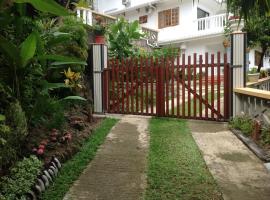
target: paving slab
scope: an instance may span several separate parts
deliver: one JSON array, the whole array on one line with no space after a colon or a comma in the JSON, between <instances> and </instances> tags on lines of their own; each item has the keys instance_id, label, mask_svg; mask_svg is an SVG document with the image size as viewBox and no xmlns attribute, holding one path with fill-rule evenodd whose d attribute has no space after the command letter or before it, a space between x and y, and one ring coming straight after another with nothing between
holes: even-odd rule
<instances>
[{"instance_id":1,"label":"paving slab","mask_svg":"<svg viewBox=\"0 0 270 200\"><path fill-rule=\"evenodd\" d=\"M223 194L224 200L270 200L270 174L265 167L263 162L256 157L231 131L228 130L226 123L199 121L189 121L188 123L194 138L201 151L203 156L210 171L217 182Z\"/></svg>"},{"instance_id":2,"label":"paving slab","mask_svg":"<svg viewBox=\"0 0 270 200\"><path fill-rule=\"evenodd\" d=\"M143 199L144 191L146 187L146 175L147 155L149 143L149 136L147 131L148 127L148 118L132 116L121 116L121 119L108 135L104 143L100 148L94 158L71 188L64 198L64 200L138 200Z\"/></svg>"}]
</instances>

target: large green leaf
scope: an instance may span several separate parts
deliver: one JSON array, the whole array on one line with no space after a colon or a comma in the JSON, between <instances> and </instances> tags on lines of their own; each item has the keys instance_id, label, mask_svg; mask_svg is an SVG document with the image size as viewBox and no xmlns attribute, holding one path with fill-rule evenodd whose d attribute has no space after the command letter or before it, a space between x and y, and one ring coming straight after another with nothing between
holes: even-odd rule
<instances>
[{"instance_id":1,"label":"large green leaf","mask_svg":"<svg viewBox=\"0 0 270 200\"><path fill-rule=\"evenodd\" d=\"M5 121L6 117L4 115L0 114L0 122L3 121Z\"/></svg>"},{"instance_id":2,"label":"large green leaf","mask_svg":"<svg viewBox=\"0 0 270 200\"><path fill-rule=\"evenodd\" d=\"M65 16L70 14L66 9L57 3L53 0L14 0L14 2L19 3L29 3L35 8L40 11L53 14L59 16Z\"/></svg>"},{"instance_id":3,"label":"large green leaf","mask_svg":"<svg viewBox=\"0 0 270 200\"><path fill-rule=\"evenodd\" d=\"M82 61L77 58L69 57L60 55L56 55L48 54L46 55L38 56L37 59L42 60L51 60L56 61L67 62L71 61L70 62L74 61L72 62L80 62Z\"/></svg>"},{"instance_id":4,"label":"large green leaf","mask_svg":"<svg viewBox=\"0 0 270 200\"><path fill-rule=\"evenodd\" d=\"M86 99L82 97L78 96L68 96L62 99L60 99L60 101L65 100L77 100L86 101Z\"/></svg>"},{"instance_id":5,"label":"large green leaf","mask_svg":"<svg viewBox=\"0 0 270 200\"><path fill-rule=\"evenodd\" d=\"M43 85L42 93L44 94L48 94L49 90L52 90L60 88L68 88L68 86L63 83L51 83L45 82Z\"/></svg>"},{"instance_id":6,"label":"large green leaf","mask_svg":"<svg viewBox=\"0 0 270 200\"><path fill-rule=\"evenodd\" d=\"M19 58L19 52L16 46L1 35L0 36L0 50L3 54L7 56L12 63L12 64L14 63L18 64L20 59Z\"/></svg>"},{"instance_id":7,"label":"large green leaf","mask_svg":"<svg viewBox=\"0 0 270 200\"><path fill-rule=\"evenodd\" d=\"M21 47L20 54L22 66L24 67L30 59L34 56L36 51L37 41L36 35L34 32L30 34L22 44Z\"/></svg>"},{"instance_id":8,"label":"large green leaf","mask_svg":"<svg viewBox=\"0 0 270 200\"><path fill-rule=\"evenodd\" d=\"M77 64L80 65L86 65L88 64L84 61L59 61L51 63L52 66L65 65Z\"/></svg>"},{"instance_id":9,"label":"large green leaf","mask_svg":"<svg viewBox=\"0 0 270 200\"><path fill-rule=\"evenodd\" d=\"M70 34L61 34L63 35L59 35L54 37L48 41L47 46L48 47L54 47L59 44L61 44L65 42L70 40L71 39Z\"/></svg>"}]
</instances>

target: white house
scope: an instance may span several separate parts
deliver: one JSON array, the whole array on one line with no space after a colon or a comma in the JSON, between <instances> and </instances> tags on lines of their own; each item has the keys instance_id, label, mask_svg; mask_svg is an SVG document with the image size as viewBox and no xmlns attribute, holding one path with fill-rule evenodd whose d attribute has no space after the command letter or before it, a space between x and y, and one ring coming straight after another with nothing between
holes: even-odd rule
<instances>
[{"instance_id":1,"label":"white house","mask_svg":"<svg viewBox=\"0 0 270 200\"><path fill-rule=\"evenodd\" d=\"M128 21L139 20L142 27L153 29L158 31L158 46L166 46L170 45L179 48L183 53L185 52L188 56L194 53L201 54L208 52L210 54L219 51L224 54L226 50L223 45L224 38L224 27L226 24L227 19L226 10L226 4L221 2L221 0L158 0L96 0L95 7L96 11L109 15L116 16L123 15ZM254 66L259 55L260 49L252 49L249 54L249 58L250 66ZM265 57L264 62L264 67L270 67L269 61L269 57Z\"/></svg>"}]
</instances>

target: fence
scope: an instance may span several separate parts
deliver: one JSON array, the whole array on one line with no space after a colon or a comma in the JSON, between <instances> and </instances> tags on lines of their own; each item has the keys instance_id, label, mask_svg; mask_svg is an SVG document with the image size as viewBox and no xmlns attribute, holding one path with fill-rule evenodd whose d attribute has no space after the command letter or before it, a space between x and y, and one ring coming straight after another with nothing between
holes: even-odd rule
<instances>
[{"instance_id":1,"label":"fence","mask_svg":"<svg viewBox=\"0 0 270 200\"><path fill-rule=\"evenodd\" d=\"M108 64L108 68L105 72L104 77L104 98L105 96L104 106L107 112L113 113L134 114L147 115L168 116L181 118L196 119L219 120L224 120L228 118L228 76L229 70L227 62L227 54L222 55L224 63L221 63L221 55L219 52L215 55L206 53L204 56L200 55L197 60L197 54L190 56L183 55L169 58L133 58L120 60L114 59L110 60Z\"/></svg>"}]
</instances>

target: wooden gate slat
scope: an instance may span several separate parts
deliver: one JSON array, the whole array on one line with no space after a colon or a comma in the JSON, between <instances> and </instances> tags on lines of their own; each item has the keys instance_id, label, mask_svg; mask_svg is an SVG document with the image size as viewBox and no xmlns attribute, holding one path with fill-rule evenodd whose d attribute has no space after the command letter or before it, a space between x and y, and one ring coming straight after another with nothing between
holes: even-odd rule
<instances>
[{"instance_id":1,"label":"wooden gate slat","mask_svg":"<svg viewBox=\"0 0 270 200\"><path fill-rule=\"evenodd\" d=\"M208 53L205 53L205 96L206 104L208 104ZM208 119L208 109L206 105L205 106L205 118Z\"/></svg>"},{"instance_id":2,"label":"wooden gate slat","mask_svg":"<svg viewBox=\"0 0 270 200\"><path fill-rule=\"evenodd\" d=\"M124 95L125 97L124 90L124 72L125 68L124 63L124 59L122 59L121 62L121 95L122 93L121 100L121 113L124 113Z\"/></svg>"},{"instance_id":3,"label":"wooden gate slat","mask_svg":"<svg viewBox=\"0 0 270 200\"><path fill-rule=\"evenodd\" d=\"M149 112L149 110L148 106L149 108L148 99L148 79L149 63L149 59L148 56L145 60L145 79L146 85L145 83L146 91L145 100L146 114L150 113Z\"/></svg>"},{"instance_id":4,"label":"wooden gate slat","mask_svg":"<svg viewBox=\"0 0 270 200\"><path fill-rule=\"evenodd\" d=\"M203 96L202 91L202 55L200 55L199 60L199 75L200 73L199 78L199 95L202 99L202 94ZM200 112L199 114L201 120L202 118L202 102L200 99L199 104L199 108Z\"/></svg>"},{"instance_id":5,"label":"wooden gate slat","mask_svg":"<svg viewBox=\"0 0 270 200\"><path fill-rule=\"evenodd\" d=\"M144 97L143 92L143 85L144 87L143 80L143 59L141 56L140 63L140 83L141 95L140 93L141 98L140 101L141 105L141 109L140 113L143 114L143 95Z\"/></svg>"},{"instance_id":6,"label":"wooden gate slat","mask_svg":"<svg viewBox=\"0 0 270 200\"><path fill-rule=\"evenodd\" d=\"M130 68L131 80L131 113L134 114L134 60L132 57L131 62Z\"/></svg>"},{"instance_id":7,"label":"wooden gate slat","mask_svg":"<svg viewBox=\"0 0 270 200\"><path fill-rule=\"evenodd\" d=\"M174 71L175 67L174 63L175 57L172 57L171 60L171 69L170 67L171 71L171 115L174 116Z\"/></svg>"},{"instance_id":8,"label":"wooden gate slat","mask_svg":"<svg viewBox=\"0 0 270 200\"><path fill-rule=\"evenodd\" d=\"M126 113L129 113L129 72L130 66L129 68L130 64L130 60L128 59L126 59L126 68L125 66L126 72L126 81L125 79L126 85L126 97L125 95L126 99Z\"/></svg>"},{"instance_id":9,"label":"wooden gate slat","mask_svg":"<svg viewBox=\"0 0 270 200\"><path fill-rule=\"evenodd\" d=\"M111 97L110 93L111 83L111 66L112 60L108 60L108 71L109 69L108 74L109 72L108 77L108 113L112 112L111 111Z\"/></svg>"},{"instance_id":10,"label":"wooden gate slat","mask_svg":"<svg viewBox=\"0 0 270 200\"><path fill-rule=\"evenodd\" d=\"M224 80L223 84L224 90L224 118L227 119L228 119L229 113L229 109L228 111L229 105L228 106L229 101L228 95L229 89L229 84L227 83L231 82L229 80L228 74L229 76L229 71L227 61L227 54L224 54Z\"/></svg>"},{"instance_id":11,"label":"wooden gate slat","mask_svg":"<svg viewBox=\"0 0 270 200\"><path fill-rule=\"evenodd\" d=\"M116 81L117 87L116 85L117 89L116 87L117 91L117 106L116 104L117 113L120 113L120 79L119 70L120 72L119 67L119 61L117 58L116 63L116 67L115 65L116 73Z\"/></svg>"},{"instance_id":12,"label":"wooden gate slat","mask_svg":"<svg viewBox=\"0 0 270 200\"><path fill-rule=\"evenodd\" d=\"M180 97L180 93L179 89L180 91L179 84L180 69L179 60L179 54L177 57L177 69L176 73L177 85L177 95L176 93L177 97L177 117L180 117L180 111L179 113L180 107L180 101L179 103Z\"/></svg>"},{"instance_id":13,"label":"wooden gate slat","mask_svg":"<svg viewBox=\"0 0 270 200\"><path fill-rule=\"evenodd\" d=\"M115 112L115 90L114 92L115 84L115 61L114 59L112 66L112 112Z\"/></svg>"},{"instance_id":14,"label":"wooden gate slat","mask_svg":"<svg viewBox=\"0 0 270 200\"><path fill-rule=\"evenodd\" d=\"M196 80L197 82L196 72L197 68L196 70L197 65L196 67L197 59L197 55L198 54L194 53L194 60L193 65L194 65L193 80L193 86L195 94L196 92L196 84L197 86ZM193 111L193 117L196 117L197 113L196 100L196 95L194 95L193 98L193 108L194 106Z\"/></svg>"},{"instance_id":15,"label":"wooden gate slat","mask_svg":"<svg viewBox=\"0 0 270 200\"><path fill-rule=\"evenodd\" d=\"M185 54L183 54L182 57L182 87L181 85L182 89L182 104L181 102L182 106L182 117L185 117L185 86L184 88L185 82L185 70L186 72L185 68L186 70L185 63Z\"/></svg>"},{"instance_id":16,"label":"wooden gate slat","mask_svg":"<svg viewBox=\"0 0 270 200\"><path fill-rule=\"evenodd\" d=\"M214 74L214 69L215 65L214 60L214 54L211 54L211 103L212 107L216 107L215 106L214 100L215 102L214 95L215 79ZM214 113L212 108L211 111L211 118L214 119Z\"/></svg>"},{"instance_id":17,"label":"wooden gate slat","mask_svg":"<svg viewBox=\"0 0 270 200\"><path fill-rule=\"evenodd\" d=\"M153 69L154 71L153 66L154 63L153 62L153 57L151 57L151 70L150 68L151 74L151 78L150 83L151 81L151 87L150 85L151 89L151 115L153 115L153 83L154 79L153 78L154 73Z\"/></svg>"},{"instance_id":18,"label":"wooden gate slat","mask_svg":"<svg viewBox=\"0 0 270 200\"><path fill-rule=\"evenodd\" d=\"M167 117L169 113L169 60L167 56L166 61L166 72L165 70L166 84L165 82L166 86L166 113L165 111Z\"/></svg>"},{"instance_id":19,"label":"wooden gate slat","mask_svg":"<svg viewBox=\"0 0 270 200\"><path fill-rule=\"evenodd\" d=\"M189 87L188 92L188 116L190 119L191 115L191 95L190 91L191 85L191 56L188 56L188 89Z\"/></svg>"},{"instance_id":20,"label":"wooden gate slat","mask_svg":"<svg viewBox=\"0 0 270 200\"><path fill-rule=\"evenodd\" d=\"M136 109L136 114L140 113L139 112L139 108L138 95L139 91L137 90L139 90L138 85L138 76L139 70L138 72L139 65L138 64L138 60L139 59L135 58L135 69L136 77L135 75L136 81L136 90L135 88L136 92L136 100L135 98L136 102L136 107L135 105Z\"/></svg>"},{"instance_id":21,"label":"wooden gate slat","mask_svg":"<svg viewBox=\"0 0 270 200\"><path fill-rule=\"evenodd\" d=\"M220 68L221 67L220 64L220 52L218 52L217 57L217 110L220 114L221 110L220 112L220 102L221 104L220 99L220 80L221 82L220 78L220 74L221 76L220 71L221 71ZM218 121L220 119L218 115L217 117Z\"/></svg>"}]
</instances>

